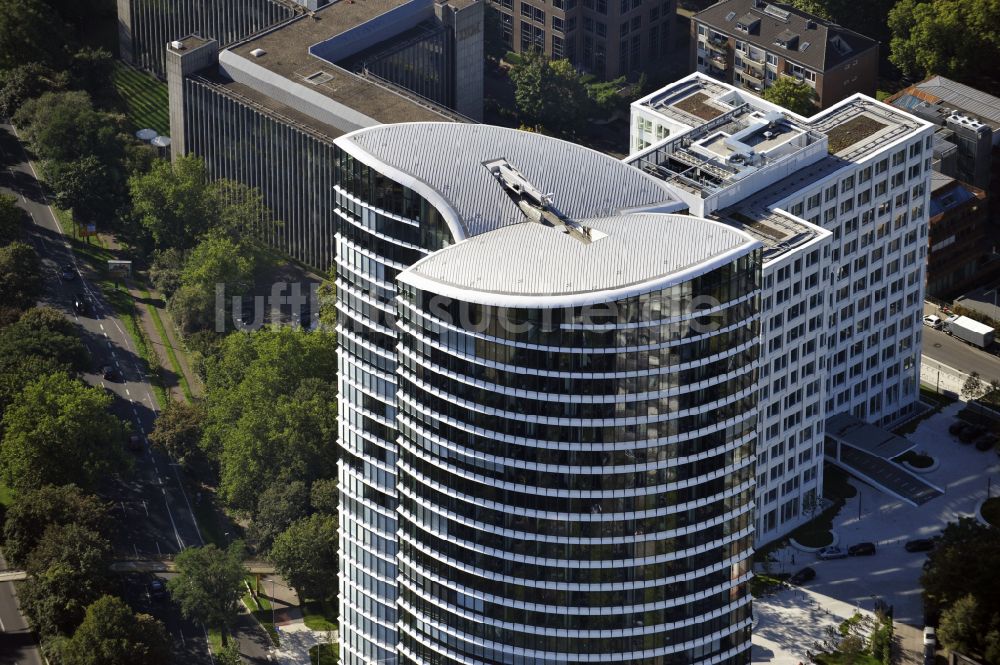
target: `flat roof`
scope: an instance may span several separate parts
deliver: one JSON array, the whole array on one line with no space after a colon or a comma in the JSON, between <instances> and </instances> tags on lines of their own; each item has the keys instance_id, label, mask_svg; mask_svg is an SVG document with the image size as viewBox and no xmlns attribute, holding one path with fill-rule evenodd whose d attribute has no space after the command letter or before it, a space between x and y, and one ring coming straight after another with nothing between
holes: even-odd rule
<instances>
[{"instance_id":1,"label":"flat roof","mask_svg":"<svg viewBox=\"0 0 1000 665\"><path fill-rule=\"evenodd\" d=\"M479 235L441 250L415 264L399 277L402 281L432 292L466 301L505 305L565 306L586 304L573 296L580 296L592 303L610 301L684 281L728 263L760 246L749 235L717 222L684 215L653 213L635 213L575 221L592 229L599 238L587 243L558 229L528 220Z\"/></svg>"},{"instance_id":2,"label":"flat roof","mask_svg":"<svg viewBox=\"0 0 1000 665\"><path fill-rule=\"evenodd\" d=\"M847 445L884 459L892 459L913 448L916 444L909 440L865 421L848 412L832 415L826 421L825 431L827 436Z\"/></svg>"},{"instance_id":3,"label":"flat roof","mask_svg":"<svg viewBox=\"0 0 1000 665\"><path fill-rule=\"evenodd\" d=\"M554 207L571 219L594 218L615 215L630 209L657 209L670 212L684 207L666 183L607 155L573 143L535 133L482 124L421 122L377 126L359 130L336 139L337 144L361 161L417 192L437 207L446 218L457 238L474 236L523 221L524 215L497 183L482 162L504 158L540 191L551 195Z\"/></svg>"},{"instance_id":4,"label":"flat roof","mask_svg":"<svg viewBox=\"0 0 1000 665\"><path fill-rule=\"evenodd\" d=\"M993 130L1000 129L1000 98L942 76L932 76L927 79L911 86L889 98L888 102L905 108L914 108L921 101L953 108L975 116L991 126Z\"/></svg>"},{"instance_id":5,"label":"flat roof","mask_svg":"<svg viewBox=\"0 0 1000 665\"><path fill-rule=\"evenodd\" d=\"M406 0L340 0L308 14L296 18L225 49L277 75L300 84L381 123L419 121L464 120L458 114L400 90L381 85L309 53L311 47L405 4ZM251 53L259 49L265 53L257 57Z\"/></svg>"}]
</instances>

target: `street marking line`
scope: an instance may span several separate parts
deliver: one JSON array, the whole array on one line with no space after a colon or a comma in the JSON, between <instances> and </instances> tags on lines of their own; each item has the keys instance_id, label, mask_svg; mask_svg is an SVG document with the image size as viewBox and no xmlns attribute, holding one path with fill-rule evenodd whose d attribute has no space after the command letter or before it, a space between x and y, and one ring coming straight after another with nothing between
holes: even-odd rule
<instances>
[{"instance_id":1,"label":"street marking line","mask_svg":"<svg viewBox=\"0 0 1000 665\"><path fill-rule=\"evenodd\" d=\"M169 518L178 544L178 548L182 551L185 547L182 539L181 538L172 514L169 504L169 502L165 488L161 485L161 491L163 495L165 507L167 508L167 513Z\"/></svg>"}]
</instances>

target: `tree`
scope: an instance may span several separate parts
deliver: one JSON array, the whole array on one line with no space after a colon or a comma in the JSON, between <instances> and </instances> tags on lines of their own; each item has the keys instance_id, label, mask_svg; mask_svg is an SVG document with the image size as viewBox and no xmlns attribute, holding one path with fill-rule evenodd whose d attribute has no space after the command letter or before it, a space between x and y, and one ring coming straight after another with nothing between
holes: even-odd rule
<instances>
[{"instance_id":1,"label":"tree","mask_svg":"<svg viewBox=\"0 0 1000 665\"><path fill-rule=\"evenodd\" d=\"M282 575L296 591L301 599L328 599L336 593L338 565L337 534L337 519L331 516L320 514L314 514L293 523L275 539L270 555L278 573Z\"/></svg>"},{"instance_id":2,"label":"tree","mask_svg":"<svg viewBox=\"0 0 1000 665\"><path fill-rule=\"evenodd\" d=\"M310 492L310 505L314 511L328 515L337 515L339 502L339 490L337 480L332 478L319 478L313 482Z\"/></svg>"},{"instance_id":3,"label":"tree","mask_svg":"<svg viewBox=\"0 0 1000 665\"><path fill-rule=\"evenodd\" d=\"M210 329L216 326L219 313L216 307L223 306L223 316L231 297L244 294L251 288L260 257L252 244L235 242L226 235L213 233L205 236L189 254L180 275L180 285L168 302L169 311L183 331L189 332L201 329ZM223 303L217 303L216 288L224 284L226 299Z\"/></svg>"},{"instance_id":4,"label":"tree","mask_svg":"<svg viewBox=\"0 0 1000 665\"><path fill-rule=\"evenodd\" d=\"M63 46L66 36L65 27L58 18L52 17L45 2L41 0L0 0L0 69L9 69L33 62L44 62L57 63L63 59Z\"/></svg>"},{"instance_id":5,"label":"tree","mask_svg":"<svg viewBox=\"0 0 1000 665\"><path fill-rule=\"evenodd\" d=\"M950 607L944 610L941 614L937 635L942 645L951 650L969 654L977 649L981 625L981 620L978 602L972 594L968 594L959 599Z\"/></svg>"},{"instance_id":6,"label":"tree","mask_svg":"<svg viewBox=\"0 0 1000 665\"><path fill-rule=\"evenodd\" d=\"M25 213L17 204L17 199L13 196L4 193L0 193L0 247L6 246L19 238L21 233L21 225L25 217Z\"/></svg>"},{"instance_id":7,"label":"tree","mask_svg":"<svg viewBox=\"0 0 1000 665\"><path fill-rule=\"evenodd\" d=\"M240 653L238 644L234 641L229 643L221 649L220 653L213 654L215 665L243 665L244 661Z\"/></svg>"},{"instance_id":8,"label":"tree","mask_svg":"<svg viewBox=\"0 0 1000 665\"><path fill-rule=\"evenodd\" d=\"M121 469L126 465L123 449L124 432L120 420L107 412L112 400L102 389L87 387L77 380L58 374L51 374L29 383L20 395L16 396L3 415L3 436L0 442L0 469L7 484L21 491L52 484L62 485L76 482L86 489L94 487L109 474Z\"/></svg>"},{"instance_id":9,"label":"tree","mask_svg":"<svg viewBox=\"0 0 1000 665\"><path fill-rule=\"evenodd\" d=\"M802 116L810 116L817 110L814 104L815 92L807 83L788 77L781 77L765 89L763 95L764 99Z\"/></svg>"},{"instance_id":10,"label":"tree","mask_svg":"<svg viewBox=\"0 0 1000 665\"><path fill-rule=\"evenodd\" d=\"M309 485L317 478L330 478L336 476L336 353L332 335L322 332L303 333L286 327L226 337L217 353L206 361L206 419L202 447L220 466L220 496L233 508L252 514L256 511L259 486L267 487L285 472Z\"/></svg>"},{"instance_id":11,"label":"tree","mask_svg":"<svg viewBox=\"0 0 1000 665\"><path fill-rule=\"evenodd\" d=\"M0 368L9 367L29 358L51 359L64 371L85 371L90 365L90 356L76 333L75 325L67 321L65 325L60 326L49 320L45 327L37 326L47 314L32 315L25 319L26 312L17 322L0 330ZM65 334L67 330L72 330L71 334Z\"/></svg>"},{"instance_id":12,"label":"tree","mask_svg":"<svg viewBox=\"0 0 1000 665\"><path fill-rule=\"evenodd\" d=\"M107 595L100 598L87 607L84 619L71 638L63 642L59 651L62 665L131 665L136 662L145 665L169 665L171 661L171 645L163 625L151 616L144 614L133 614L130 608L119 598Z\"/></svg>"},{"instance_id":13,"label":"tree","mask_svg":"<svg viewBox=\"0 0 1000 665\"><path fill-rule=\"evenodd\" d=\"M309 505L309 493L305 484L300 480L292 480L286 475L274 481L261 493L253 520L250 533L257 542L258 548L267 551L274 539L294 522L307 514Z\"/></svg>"},{"instance_id":14,"label":"tree","mask_svg":"<svg viewBox=\"0 0 1000 665\"><path fill-rule=\"evenodd\" d=\"M973 371L967 378L962 387L961 392L961 396L969 402L977 402L986 395L990 389L990 385L982 380L978 372ZM980 410L983 404L980 404Z\"/></svg>"},{"instance_id":15,"label":"tree","mask_svg":"<svg viewBox=\"0 0 1000 665\"><path fill-rule=\"evenodd\" d=\"M974 518L964 517L958 521L950 523L943 531L936 547L928 556L920 582L924 589L924 603L929 613L936 614L956 604L958 600L969 594L973 594L979 605L980 615L984 620L1000 613L1000 580L994 573L995 563L1000 561L1000 530L980 524ZM989 628L982 624L980 634L985 634Z\"/></svg>"},{"instance_id":16,"label":"tree","mask_svg":"<svg viewBox=\"0 0 1000 665\"><path fill-rule=\"evenodd\" d=\"M888 24L891 34L889 59L908 77L922 77L932 73L965 80L978 75L994 75L997 58L1000 54L1000 5L993 0L899 0L888 14Z\"/></svg>"},{"instance_id":17,"label":"tree","mask_svg":"<svg viewBox=\"0 0 1000 665\"><path fill-rule=\"evenodd\" d=\"M579 128L589 108L589 100L586 88L579 73L568 60L551 60L536 51L521 54L521 62L510 69L509 76L514 85L515 101L525 124L545 129L562 134L571 134Z\"/></svg>"},{"instance_id":18,"label":"tree","mask_svg":"<svg viewBox=\"0 0 1000 665\"><path fill-rule=\"evenodd\" d=\"M800 10L826 20L830 20L833 18L827 5L821 0L787 0L787 3Z\"/></svg>"},{"instance_id":19,"label":"tree","mask_svg":"<svg viewBox=\"0 0 1000 665\"><path fill-rule=\"evenodd\" d=\"M22 309L26 309L34 305L44 289L41 273L41 265L38 255L30 245L17 241L0 248L0 301L5 305Z\"/></svg>"},{"instance_id":20,"label":"tree","mask_svg":"<svg viewBox=\"0 0 1000 665\"><path fill-rule=\"evenodd\" d=\"M48 92L35 99L25 102L15 116L15 120L36 156L42 161L73 162L88 156L94 156L110 171L121 162L124 147L120 135L125 119L95 110L88 94L83 91L63 92Z\"/></svg>"},{"instance_id":21,"label":"tree","mask_svg":"<svg viewBox=\"0 0 1000 665\"><path fill-rule=\"evenodd\" d=\"M43 175L48 185L54 191L56 206L65 209L72 209L74 219L81 223L95 223L109 220L114 217L119 202L107 185L110 178L107 167L96 155L87 155L73 161L48 161L43 164Z\"/></svg>"},{"instance_id":22,"label":"tree","mask_svg":"<svg viewBox=\"0 0 1000 665\"><path fill-rule=\"evenodd\" d=\"M203 159L188 154L172 162L156 161L148 172L133 175L128 181L135 216L151 235L158 249L188 249L194 246L202 235L212 230L220 231L235 242L244 239L248 231L257 228L270 217L259 191L237 182L222 179L210 182Z\"/></svg>"},{"instance_id":23,"label":"tree","mask_svg":"<svg viewBox=\"0 0 1000 665\"><path fill-rule=\"evenodd\" d=\"M13 117L24 102L45 93L62 89L66 87L68 78L65 72L58 72L41 63L32 62L9 69L0 69L0 116L7 117Z\"/></svg>"},{"instance_id":24,"label":"tree","mask_svg":"<svg viewBox=\"0 0 1000 665\"><path fill-rule=\"evenodd\" d=\"M22 608L42 635L67 634L83 619L85 608L108 591L107 569L110 562L111 545L102 535L77 524L49 525L28 558L26 568L28 576L19 593Z\"/></svg>"},{"instance_id":25,"label":"tree","mask_svg":"<svg viewBox=\"0 0 1000 665\"><path fill-rule=\"evenodd\" d=\"M25 566L47 527L75 525L99 534L107 532L107 508L97 497L85 493L75 485L52 486L47 485L40 488L17 493L8 509L3 527L4 543L4 554L10 563L16 566Z\"/></svg>"},{"instance_id":26,"label":"tree","mask_svg":"<svg viewBox=\"0 0 1000 665\"><path fill-rule=\"evenodd\" d=\"M177 401L170 401L156 420L155 427L148 439L155 445L162 446L173 459L183 466L187 466L194 459L200 455L199 442L203 432L204 412L198 405Z\"/></svg>"},{"instance_id":27,"label":"tree","mask_svg":"<svg viewBox=\"0 0 1000 665\"><path fill-rule=\"evenodd\" d=\"M177 576L168 581L168 588L186 618L199 621L209 626L222 628L223 645L227 644L227 632L237 614L244 587L245 568L242 562L244 550L243 541L235 541L225 550L220 550L211 544L200 548L192 547L184 550L175 557Z\"/></svg>"},{"instance_id":28,"label":"tree","mask_svg":"<svg viewBox=\"0 0 1000 665\"><path fill-rule=\"evenodd\" d=\"M179 249L173 248L154 252L148 275L154 286L158 290L168 299L172 296L181 285L181 275L184 263L184 252Z\"/></svg>"},{"instance_id":29,"label":"tree","mask_svg":"<svg viewBox=\"0 0 1000 665\"><path fill-rule=\"evenodd\" d=\"M42 330L74 338L78 333L77 326L60 311L48 306L38 306L28 310L23 314L18 323L24 332L31 330Z\"/></svg>"},{"instance_id":30,"label":"tree","mask_svg":"<svg viewBox=\"0 0 1000 665\"><path fill-rule=\"evenodd\" d=\"M209 215L212 207L204 162L196 156L186 155L172 162L166 161L157 162L148 173L132 176L129 181L132 204L136 217L152 236L158 248L170 248L187 249L195 244L197 236L206 231L211 225Z\"/></svg>"}]
</instances>

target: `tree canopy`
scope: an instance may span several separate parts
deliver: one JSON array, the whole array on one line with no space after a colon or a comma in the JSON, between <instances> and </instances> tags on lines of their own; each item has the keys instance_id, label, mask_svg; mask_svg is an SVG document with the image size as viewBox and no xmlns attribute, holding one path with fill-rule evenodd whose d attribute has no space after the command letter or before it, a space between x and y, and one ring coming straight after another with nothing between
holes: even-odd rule
<instances>
[{"instance_id":1,"label":"tree canopy","mask_svg":"<svg viewBox=\"0 0 1000 665\"><path fill-rule=\"evenodd\" d=\"M0 69L8 69L32 62L42 62L57 63L65 59L64 46L66 39L66 30L61 21L51 16L48 4L42 0L0 0Z\"/></svg>"},{"instance_id":2,"label":"tree canopy","mask_svg":"<svg viewBox=\"0 0 1000 665\"><path fill-rule=\"evenodd\" d=\"M17 493L7 511L3 527L5 556L14 566L24 566L44 533L49 526L64 526L75 524L98 534L105 533L107 528L107 508L97 497L85 493L75 485L52 486L47 485L36 489L32 489Z\"/></svg>"},{"instance_id":3,"label":"tree canopy","mask_svg":"<svg viewBox=\"0 0 1000 665\"><path fill-rule=\"evenodd\" d=\"M222 317L221 325L225 326L232 297L245 294L252 286L261 258L255 246L249 243L240 243L221 233L213 233L203 237L188 256L180 273L178 289L169 297L168 307L179 327L185 332L216 329ZM225 298L222 303L217 302L217 288L220 284L225 286Z\"/></svg>"},{"instance_id":4,"label":"tree canopy","mask_svg":"<svg viewBox=\"0 0 1000 665\"><path fill-rule=\"evenodd\" d=\"M69 634L83 619L85 608L106 593L109 587L107 573L111 552L111 545L102 535L79 524L53 525L48 526L27 559L26 569L29 576L19 592L20 603L25 612L42 635Z\"/></svg>"},{"instance_id":5,"label":"tree canopy","mask_svg":"<svg viewBox=\"0 0 1000 665\"><path fill-rule=\"evenodd\" d=\"M203 235L213 230L228 234L233 241L240 240L247 231L260 225L269 216L259 191L234 181L209 179L203 159L193 155L187 155L173 161L156 161L148 172L134 175L128 180L135 217L151 236L157 249L191 249Z\"/></svg>"},{"instance_id":6,"label":"tree canopy","mask_svg":"<svg viewBox=\"0 0 1000 665\"><path fill-rule=\"evenodd\" d=\"M209 626L223 628L223 641L225 645L227 631L238 612L239 603L244 590L245 567L242 562L244 549L242 541L236 541L225 550L220 550L213 545L187 548L175 557L177 576L167 582L170 593L186 618L199 621Z\"/></svg>"},{"instance_id":7,"label":"tree canopy","mask_svg":"<svg viewBox=\"0 0 1000 665\"><path fill-rule=\"evenodd\" d=\"M994 0L899 0L888 13L888 23L891 33L889 60L907 76L920 78L932 73L962 79L984 75L995 76L997 60L1000 56L1000 5Z\"/></svg>"},{"instance_id":8,"label":"tree canopy","mask_svg":"<svg viewBox=\"0 0 1000 665\"><path fill-rule=\"evenodd\" d=\"M766 100L783 107L799 115L810 116L816 112L817 108L814 104L815 92L812 87L805 83L788 77L781 77L764 90L763 96Z\"/></svg>"},{"instance_id":9,"label":"tree canopy","mask_svg":"<svg viewBox=\"0 0 1000 665\"><path fill-rule=\"evenodd\" d=\"M30 245L16 241L0 248L0 301L3 305L20 309L26 309L34 305L45 289L41 273L41 265L38 255Z\"/></svg>"},{"instance_id":10,"label":"tree canopy","mask_svg":"<svg viewBox=\"0 0 1000 665\"><path fill-rule=\"evenodd\" d=\"M116 597L104 595L88 606L82 622L70 638L62 642L58 650L60 665L131 665L135 663L146 665L168 665L172 662L170 641L162 624L147 614L134 614L125 602Z\"/></svg>"},{"instance_id":11,"label":"tree canopy","mask_svg":"<svg viewBox=\"0 0 1000 665\"><path fill-rule=\"evenodd\" d=\"M607 81L594 81L576 69L569 60L552 60L535 51L520 54L520 62L511 68L509 75L514 87L515 101L524 125L563 135L571 135L578 131L589 117L596 114L609 114L621 103L617 91L624 83L624 78Z\"/></svg>"},{"instance_id":12,"label":"tree canopy","mask_svg":"<svg viewBox=\"0 0 1000 665\"><path fill-rule=\"evenodd\" d=\"M199 442L203 432L204 413L198 404L176 401L169 401L156 420L155 427L149 437L151 442L164 448L171 457L184 467L200 455Z\"/></svg>"},{"instance_id":13,"label":"tree canopy","mask_svg":"<svg viewBox=\"0 0 1000 665\"><path fill-rule=\"evenodd\" d=\"M941 612L944 637L953 638L956 646L963 647L981 655L993 646L997 647L993 662L1000 660L1000 621L994 621L994 617L1000 617L1000 580L989 563L1000 561L1000 530L982 525L972 518L963 518L946 526L935 548L928 556L921 579L924 590L925 603L930 611Z\"/></svg>"},{"instance_id":14,"label":"tree canopy","mask_svg":"<svg viewBox=\"0 0 1000 665\"><path fill-rule=\"evenodd\" d=\"M21 233L21 225L25 217L25 213L17 204L17 200L14 196L4 193L0 193L0 247L5 246L18 239Z\"/></svg>"},{"instance_id":15,"label":"tree canopy","mask_svg":"<svg viewBox=\"0 0 1000 665\"><path fill-rule=\"evenodd\" d=\"M275 539L270 556L277 570L297 592L302 599L328 599L336 593L337 587L338 558L337 521L335 517L317 513L294 522Z\"/></svg>"},{"instance_id":16,"label":"tree canopy","mask_svg":"<svg viewBox=\"0 0 1000 665\"><path fill-rule=\"evenodd\" d=\"M275 538L295 521L307 515L309 508L309 492L304 482L285 476L274 481L261 493L250 532L260 550L268 550Z\"/></svg>"},{"instance_id":17,"label":"tree canopy","mask_svg":"<svg viewBox=\"0 0 1000 665\"><path fill-rule=\"evenodd\" d=\"M99 388L90 388L65 375L53 374L41 377L30 383L15 397L2 416L3 436L0 442L0 469L7 484L21 491L49 484L61 485L76 482L86 489L93 487L109 474L126 466L122 445L124 435L121 422L107 411L112 398Z\"/></svg>"},{"instance_id":18,"label":"tree canopy","mask_svg":"<svg viewBox=\"0 0 1000 665\"><path fill-rule=\"evenodd\" d=\"M252 514L257 511L259 488L269 486L284 473L309 485L317 478L330 478L336 476L336 351L330 334L320 332L304 333L286 327L275 330L264 329L251 334L234 334L225 338L218 353L206 361L206 423L202 446L220 468L220 494L231 507Z\"/></svg>"}]
</instances>

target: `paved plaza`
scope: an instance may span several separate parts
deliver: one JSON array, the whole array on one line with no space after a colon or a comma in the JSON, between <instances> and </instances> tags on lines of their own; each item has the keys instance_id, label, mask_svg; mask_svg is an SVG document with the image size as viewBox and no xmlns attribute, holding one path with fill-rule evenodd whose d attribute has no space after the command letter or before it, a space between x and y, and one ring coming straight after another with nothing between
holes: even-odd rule
<instances>
[{"instance_id":1,"label":"paved plaza","mask_svg":"<svg viewBox=\"0 0 1000 665\"><path fill-rule=\"evenodd\" d=\"M806 662L803 651L815 643L815 633L821 633L830 621L838 622L853 612L853 608L872 609L877 598L893 606L896 622L920 629L924 625L919 577L927 554L905 552L904 545L908 540L936 536L948 522L974 515L978 504L986 498L989 484L994 496L1000 495L1000 459L994 451L980 452L971 445L959 444L948 432L948 427L965 404L958 402L922 422L909 438L916 442L916 451L927 453L939 461L940 466L922 477L945 490L945 494L916 508L852 478L850 483L859 489L858 495L848 501L833 523L841 547L864 541L876 542L879 551L873 556L819 562L813 554L787 547L777 552L774 572L793 572L807 565L816 569L817 578L808 584L806 592L790 590L754 602L759 629L754 632L755 662L795 663Z\"/></svg>"}]
</instances>

